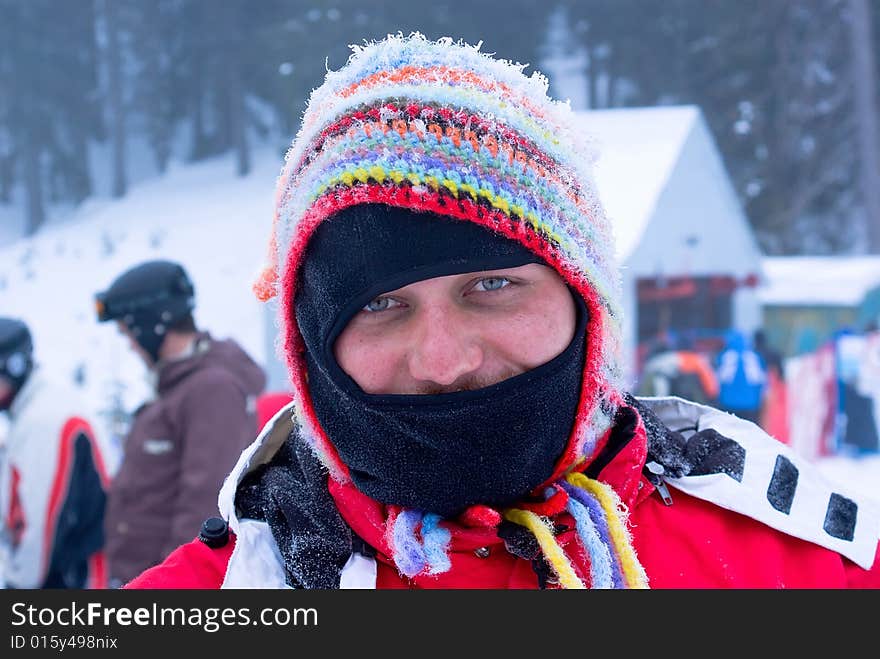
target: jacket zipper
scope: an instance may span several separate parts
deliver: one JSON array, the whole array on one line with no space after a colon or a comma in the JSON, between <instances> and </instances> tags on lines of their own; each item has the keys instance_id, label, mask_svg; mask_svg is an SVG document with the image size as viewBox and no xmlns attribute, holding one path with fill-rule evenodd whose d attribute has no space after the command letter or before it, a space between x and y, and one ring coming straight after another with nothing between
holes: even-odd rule
<instances>
[{"instance_id":1,"label":"jacket zipper","mask_svg":"<svg viewBox=\"0 0 880 659\"><path fill-rule=\"evenodd\" d=\"M646 476L651 483L655 488L659 494L664 504L668 506L672 505L673 501L670 493L663 476L665 469L662 465L654 461L645 464Z\"/></svg>"}]
</instances>

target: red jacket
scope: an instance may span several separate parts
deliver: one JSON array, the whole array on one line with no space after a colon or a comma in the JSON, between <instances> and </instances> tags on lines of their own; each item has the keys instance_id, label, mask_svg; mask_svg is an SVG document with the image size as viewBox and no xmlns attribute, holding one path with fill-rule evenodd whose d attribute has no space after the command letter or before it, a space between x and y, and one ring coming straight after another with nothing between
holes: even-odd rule
<instances>
[{"instance_id":1,"label":"red jacket","mask_svg":"<svg viewBox=\"0 0 880 659\"><path fill-rule=\"evenodd\" d=\"M786 534L753 519L672 488L672 505L666 505L643 473L647 443L644 429L640 423L633 438L601 471L598 479L612 486L630 510L629 524L635 550L653 588L880 588L880 563L875 556L873 567L867 571L836 552ZM351 487L331 482L331 494L346 523L377 552L377 588L536 588L537 580L530 563L507 552L494 529L478 529L446 524L452 533L450 557L453 568L441 574L410 579L400 576L389 557L390 551L385 538L383 507ZM127 585L131 588L218 588L222 583L235 542L234 535L229 543L214 551L197 540L176 549L163 564L144 573ZM557 536L582 579L588 580L588 561L576 540L571 519L564 514L555 520L569 527Z\"/></svg>"}]
</instances>

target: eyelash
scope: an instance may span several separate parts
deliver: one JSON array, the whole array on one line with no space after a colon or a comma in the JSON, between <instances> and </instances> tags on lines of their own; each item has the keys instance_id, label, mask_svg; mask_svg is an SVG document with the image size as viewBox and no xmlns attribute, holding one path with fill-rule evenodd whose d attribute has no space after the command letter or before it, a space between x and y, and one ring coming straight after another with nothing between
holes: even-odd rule
<instances>
[{"instance_id":1,"label":"eyelash","mask_svg":"<svg viewBox=\"0 0 880 659\"><path fill-rule=\"evenodd\" d=\"M372 314L376 313L380 313L403 305L391 297L381 296L372 300L362 308L362 311ZM514 283L509 278L505 277L485 277L477 280L471 288L474 289L485 281L502 281L506 283L498 289L484 289L476 292L487 293L491 293L499 291ZM372 310L368 308L370 304L385 300L397 303L393 306L384 309Z\"/></svg>"}]
</instances>

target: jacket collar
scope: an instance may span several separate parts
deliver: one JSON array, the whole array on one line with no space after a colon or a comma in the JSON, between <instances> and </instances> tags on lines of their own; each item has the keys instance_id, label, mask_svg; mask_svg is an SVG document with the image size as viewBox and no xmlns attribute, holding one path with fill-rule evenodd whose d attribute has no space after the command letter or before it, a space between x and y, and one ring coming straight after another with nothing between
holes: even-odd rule
<instances>
[{"instance_id":1,"label":"jacket collar","mask_svg":"<svg viewBox=\"0 0 880 659\"><path fill-rule=\"evenodd\" d=\"M208 332L200 332L195 335L187 348L181 353L169 359L160 361L155 367L157 392L163 393L178 383L193 371L201 366L201 359L212 347L212 338Z\"/></svg>"},{"instance_id":2,"label":"jacket collar","mask_svg":"<svg viewBox=\"0 0 880 659\"><path fill-rule=\"evenodd\" d=\"M586 466L588 475L604 482L614 488L625 504L631 506L635 504L640 492L641 473L647 456L647 439L643 422L638 412L633 406L621 406L616 416L615 423L602 440L604 449L591 464L598 465L593 474ZM296 404L294 400L277 412L264 427L256 439L241 454L235 466L225 480L218 497L218 506L222 516L228 521L233 531L237 531L238 521L234 503L236 491L241 480L249 473L258 467L269 462L288 438L294 429L294 412ZM359 509L371 519L386 507L367 497L351 486L343 486L331 479L331 493L336 498L344 491L344 505Z\"/></svg>"},{"instance_id":3,"label":"jacket collar","mask_svg":"<svg viewBox=\"0 0 880 659\"><path fill-rule=\"evenodd\" d=\"M782 532L837 552L867 569L872 565L880 532L880 511L875 503L852 490L844 483L831 482L805 457L767 434L757 425L720 410L674 397L632 399L642 411L648 430L649 457L664 467L664 478L669 485L690 495L744 515Z\"/></svg>"},{"instance_id":4,"label":"jacket collar","mask_svg":"<svg viewBox=\"0 0 880 659\"><path fill-rule=\"evenodd\" d=\"M246 475L261 465L268 463L292 433L294 426L294 409L295 403L291 402L279 410L265 425L257 437L240 455L238 461L224 481L218 496L218 507L221 515L228 523L231 529L237 533L240 525L235 506L235 496L240 482Z\"/></svg>"}]
</instances>

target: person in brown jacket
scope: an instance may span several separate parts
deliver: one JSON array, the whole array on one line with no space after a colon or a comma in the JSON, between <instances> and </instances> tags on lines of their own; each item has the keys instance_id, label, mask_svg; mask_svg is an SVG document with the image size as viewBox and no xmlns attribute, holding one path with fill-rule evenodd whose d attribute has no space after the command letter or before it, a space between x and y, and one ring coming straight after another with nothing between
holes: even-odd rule
<instances>
[{"instance_id":1,"label":"person in brown jacket","mask_svg":"<svg viewBox=\"0 0 880 659\"><path fill-rule=\"evenodd\" d=\"M110 587L120 587L147 568L160 562L175 548L194 539L205 519L217 514L216 493L241 452L253 438L257 429L255 402L265 385L265 373L233 339L215 340L209 333L198 330L193 319L194 287L183 266L162 260L139 264L120 275L105 292L95 295L99 322L114 321L156 377L156 398L135 412L133 423L124 443L122 462L110 488L105 525Z\"/></svg>"}]
</instances>

